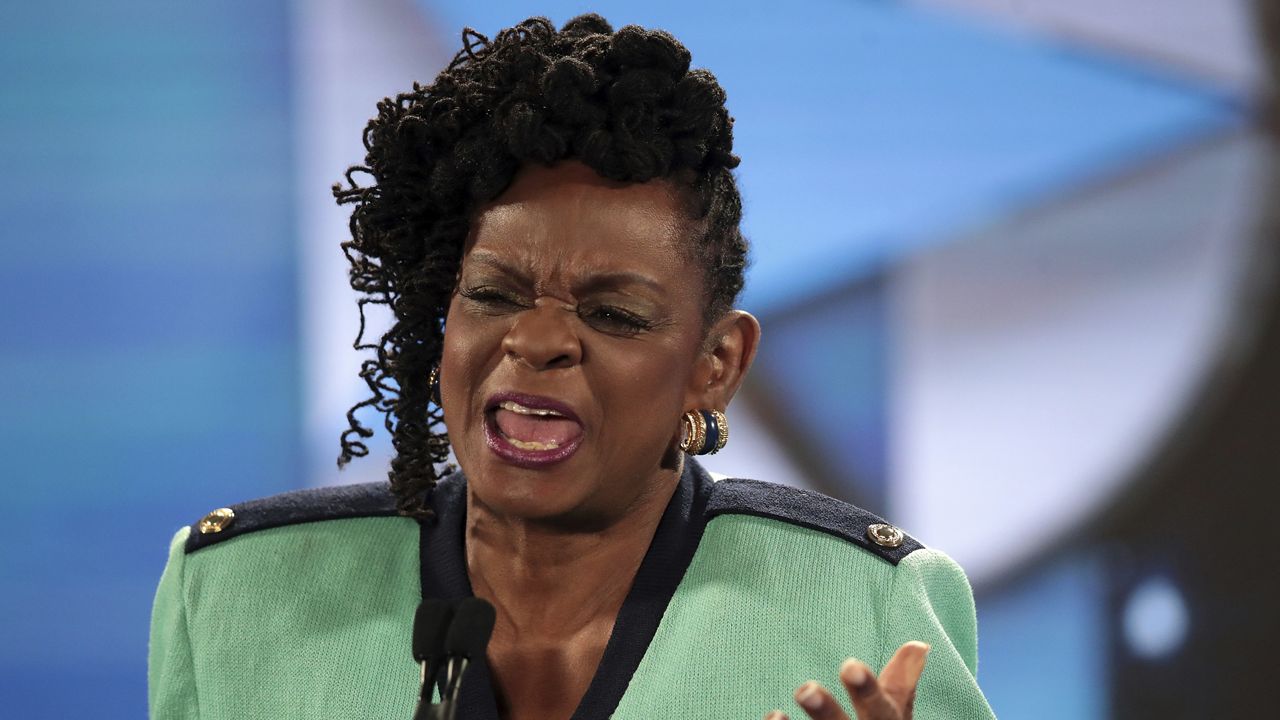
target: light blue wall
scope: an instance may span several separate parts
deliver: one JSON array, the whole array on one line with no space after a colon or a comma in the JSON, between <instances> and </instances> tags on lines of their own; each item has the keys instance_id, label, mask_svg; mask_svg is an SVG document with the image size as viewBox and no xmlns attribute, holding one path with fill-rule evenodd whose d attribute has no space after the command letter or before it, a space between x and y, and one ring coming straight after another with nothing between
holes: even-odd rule
<instances>
[{"instance_id":1,"label":"light blue wall","mask_svg":"<svg viewBox=\"0 0 1280 720\"><path fill-rule=\"evenodd\" d=\"M0 422L0 454L4 459L0 613L0 690L6 718L144 717L146 632L150 603L170 533L214 506L298 484L298 410L288 20L285 2L168 3L127 0L120 2L6 3L0 14L0 169L0 209L4 237L0 268L0 383L5 411Z\"/></svg>"}]
</instances>

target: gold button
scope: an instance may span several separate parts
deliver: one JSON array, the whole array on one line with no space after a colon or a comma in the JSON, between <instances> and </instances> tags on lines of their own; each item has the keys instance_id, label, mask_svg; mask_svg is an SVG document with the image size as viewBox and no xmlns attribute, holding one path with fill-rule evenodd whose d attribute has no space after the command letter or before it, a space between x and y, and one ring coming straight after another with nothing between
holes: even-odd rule
<instances>
[{"instance_id":1,"label":"gold button","mask_svg":"<svg viewBox=\"0 0 1280 720\"><path fill-rule=\"evenodd\" d=\"M867 531L867 535L871 541L881 546L888 548L896 548L902 545L904 539L904 535L901 530L891 525L880 523L869 525Z\"/></svg>"},{"instance_id":2,"label":"gold button","mask_svg":"<svg viewBox=\"0 0 1280 720\"><path fill-rule=\"evenodd\" d=\"M207 534L220 532L230 525L235 520L235 515L232 509L228 508L219 508L214 510L201 519L197 526L198 529L201 534Z\"/></svg>"}]
</instances>

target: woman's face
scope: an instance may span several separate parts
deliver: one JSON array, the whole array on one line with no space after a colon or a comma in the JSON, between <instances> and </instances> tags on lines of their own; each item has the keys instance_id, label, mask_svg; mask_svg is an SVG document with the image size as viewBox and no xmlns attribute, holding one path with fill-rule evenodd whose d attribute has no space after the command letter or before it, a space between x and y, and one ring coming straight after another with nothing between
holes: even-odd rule
<instances>
[{"instance_id":1,"label":"woman's face","mask_svg":"<svg viewBox=\"0 0 1280 720\"><path fill-rule=\"evenodd\" d=\"M564 161L551 168L536 166L523 170L503 196L480 208L474 220L447 318L440 377L443 409L452 447L467 477L474 500L496 514L523 519L595 523L619 515L671 479L680 414L705 402L705 392L717 362L704 348L702 275L683 246L695 228L673 187L664 181L625 185L604 179L582 163Z\"/></svg>"}]
</instances>

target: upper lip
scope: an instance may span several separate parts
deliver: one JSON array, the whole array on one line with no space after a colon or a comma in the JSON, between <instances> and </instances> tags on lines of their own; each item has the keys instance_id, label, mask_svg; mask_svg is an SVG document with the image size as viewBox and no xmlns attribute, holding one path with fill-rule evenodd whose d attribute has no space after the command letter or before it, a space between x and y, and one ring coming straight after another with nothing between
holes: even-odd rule
<instances>
[{"instance_id":1,"label":"upper lip","mask_svg":"<svg viewBox=\"0 0 1280 720\"><path fill-rule=\"evenodd\" d=\"M510 401L531 409L552 411L580 425L582 423L576 412L567 403L551 398L515 392L505 391L491 395L487 400L485 406L486 413L495 409L503 402Z\"/></svg>"}]
</instances>

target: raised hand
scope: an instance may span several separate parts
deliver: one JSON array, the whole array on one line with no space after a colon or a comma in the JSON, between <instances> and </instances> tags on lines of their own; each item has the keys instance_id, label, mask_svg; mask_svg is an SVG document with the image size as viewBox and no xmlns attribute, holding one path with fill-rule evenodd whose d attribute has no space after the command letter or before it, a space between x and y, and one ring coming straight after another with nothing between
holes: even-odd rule
<instances>
[{"instance_id":1,"label":"raised hand","mask_svg":"<svg viewBox=\"0 0 1280 720\"><path fill-rule=\"evenodd\" d=\"M839 676L852 702L858 720L911 720L917 685L925 664L929 646L923 642L911 641L901 646L877 677L864 662L851 658L845 661L840 669ZM795 691L795 700L812 720L850 720L828 690L816 682L810 680ZM765 716L765 720L789 720L785 714L775 710Z\"/></svg>"}]
</instances>

